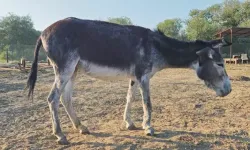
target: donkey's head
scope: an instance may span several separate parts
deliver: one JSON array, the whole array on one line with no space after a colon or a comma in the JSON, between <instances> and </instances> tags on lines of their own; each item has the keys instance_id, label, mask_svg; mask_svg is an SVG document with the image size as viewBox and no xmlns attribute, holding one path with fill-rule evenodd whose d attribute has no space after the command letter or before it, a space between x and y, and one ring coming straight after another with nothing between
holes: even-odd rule
<instances>
[{"instance_id":1,"label":"donkey's head","mask_svg":"<svg viewBox=\"0 0 250 150\"><path fill-rule=\"evenodd\" d=\"M222 39L219 40L215 40L207 42L206 42L208 46L207 47L196 52L198 56L198 66L196 69L197 76L202 80L204 81L206 86L214 90L218 96L222 97L228 95L231 91L231 85L230 80L226 72L223 58L219 51L219 48L231 45L232 44Z\"/></svg>"}]
</instances>

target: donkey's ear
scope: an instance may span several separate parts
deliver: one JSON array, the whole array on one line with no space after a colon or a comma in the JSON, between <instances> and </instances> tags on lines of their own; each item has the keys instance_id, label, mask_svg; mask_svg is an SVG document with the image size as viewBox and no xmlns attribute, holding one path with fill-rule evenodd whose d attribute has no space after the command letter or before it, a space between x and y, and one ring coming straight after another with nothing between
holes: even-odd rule
<instances>
[{"instance_id":1,"label":"donkey's ear","mask_svg":"<svg viewBox=\"0 0 250 150\"><path fill-rule=\"evenodd\" d=\"M213 59L213 56L214 52L211 48L207 47L205 48L200 50L196 52L197 55L204 58L205 57L212 59Z\"/></svg>"},{"instance_id":2,"label":"donkey's ear","mask_svg":"<svg viewBox=\"0 0 250 150\"><path fill-rule=\"evenodd\" d=\"M227 47L228 46L232 45L232 43L225 40L224 37L220 40L220 42L214 45L213 44L213 48Z\"/></svg>"}]
</instances>

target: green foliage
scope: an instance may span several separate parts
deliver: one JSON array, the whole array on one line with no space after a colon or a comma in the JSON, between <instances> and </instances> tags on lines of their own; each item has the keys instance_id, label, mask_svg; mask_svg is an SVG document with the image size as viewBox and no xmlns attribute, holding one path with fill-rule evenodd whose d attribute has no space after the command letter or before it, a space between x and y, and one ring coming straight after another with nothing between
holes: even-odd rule
<instances>
[{"instance_id":1,"label":"green foliage","mask_svg":"<svg viewBox=\"0 0 250 150\"><path fill-rule=\"evenodd\" d=\"M180 37L184 35L181 35L181 33L180 33L183 26L182 27L182 23L181 19L177 18L173 19L167 19L162 22L161 22L157 25L157 29L164 33L167 36L175 38L182 38ZM182 33L183 34L183 31Z\"/></svg>"},{"instance_id":2,"label":"green foliage","mask_svg":"<svg viewBox=\"0 0 250 150\"><path fill-rule=\"evenodd\" d=\"M178 40L179 39L180 40L184 40L184 41L188 40L188 38L185 30L183 29L182 29L179 34Z\"/></svg>"},{"instance_id":3,"label":"green foliage","mask_svg":"<svg viewBox=\"0 0 250 150\"><path fill-rule=\"evenodd\" d=\"M204 10L199 10L195 9L190 11L190 17L187 21L187 24L186 33L189 40L193 40L198 39L208 40L213 39L215 34L220 28L220 22L221 6L217 4L213 5Z\"/></svg>"},{"instance_id":4,"label":"green foliage","mask_svg":"<svg viewBox=\"0 0 250 150\"><path fill-rule=\"evenodd\" d=\"M242 3L242 8L241 6L242 10L242 19L243 17L242 21L239 26L242 27L249 27L250 29L250 0L246 0L246 1Z\"/></svg>"},{"instance_id":5,"label":"green foliage","mask_svg":"<svg viewBox=\"0 0 250 150\"><path fill-rule=\"evenodd\" d=\"M225 0L222 7L223 10L221 14L221 18L222 24L223 26L228 28L229 27L236 27L240 25L240 24L243 20L243 11L241 2L238 0Z\"/></svg>"},{"instance_id":6,"label":"green foliage","mask_svg":"<svg viewBox=\"0 0 250 150\"><path fill-rule=\"evenodd\" d=\"M208 40L213 39L215 38L214 34L215 35L217 31L227 28L236 27L240 26L241 27L250 27L250 0L245 0L247 1L242 2L238 0L226 0L222 3L213 5L203 10L194 9L190 11L189 15L190 17L187 22L187 26L186 30L187 36L189 40L200 39Z\"/></svg>"},{"instance_id":7,"label":"green foliage","mask_svg":"<svg viewBox=\"0 0 250 150\"><path fill-rule=\"evenodd\" d=\"M242 13L243 21L249 20L250 18L250 0L245 0L242 4Z\"/></svg>"},{"instance_id":8,"label":"green foliage","mask_svg":"<svg viewBox=\"0 0 250 150\"><path fill-rule=\"evenodd\" d=\"M219 27L216 23L211 22L208 20L204 18L198 17L194 17L187 22L187 26L186 30L187 36L189 40L193 40L197 39L208 40L214 39L214 36L217 31L218 31Z\"/></svg>"},{"instance_id":9,"label":"green foliage","mask_svg":"<svg viewBox=\"0 0 250 150\"><path fill-rule=\"evenodd\" d=\"M166 35L172 37L184 40L194 40L198 39L203 40L207 40L216 39L215 35L218 31L233 27L250 27L250 0L241 1L239 0L224 0L224 3L215 4L203 10L195 9L191 10L189 14L189 18L185 22L185 27L183 31L182 25L183 21L179 19L168 19L158 24L157 27L160 30ZM250 52L250 48L247 48L250 46L250 42L249 38L245 38L233 37L233 48L235 54ZM227 56L229 55L229 47L225 48L222 48L224 55ZM230 40L230 37L224 37L229 40Z\"/></svg>"},{"instance_id":10,"label":"green foliage","mask_svg":"<svg viewBox=\"0 0 250 150\"><path fill-rule=\"evenodd\" d=\"M118 24L123 25L133 25L133 24L130 18L126 17L119 17L115 18L108 18L107 21L109 22Z\"/></svg>"},{"instance_id":11,"label":"green foliage","mask_svg":"<svg viewBox=\"0 0 250 150\"><path fill-rule=\"evenodd\" d=\"M26 59L27 60L32 61L34 57L34 53L35 45L29 45L17 44L15 45L11 45L11 48L9 50L9 56L10 60L20 60L22 57ZM43 49L41 48L39 56L39 60L46 60L46 56ZM33 44L35 44L34 42Z\"/></svg>"},{"instance_id":12,"label":"green foliage","mask_svg":"<svg viewBox=\"0 0 250 150\"><path fill-rule=\"evenodd\" d=\"M15 43L29 44L33 44L35 41L34 37L38 37L39 36L39 32L36 31L33 27L33 23L30 17L31 16L19 16L10 13L5 17L2 18L0 22L0 29L2 38L0 39L4 40L4 43L9 44Z\"/></svg>"},{"instance_id":13,"label":"green foliage","mask_svg":"<svg viewBox=\"0 0 250 150\"><path fill-rule=\"evenodd\" d=\"M10 13L8 15L0 19L0 49L1 56L5 56L4 60L6 58L7 51L11 60L17 60L23 56L24 56L31 53L31 51L28 52L23 49L25 45L30 45L34 47L35 44L37 39L40 34L40 32L35 30L33 26L33 23L30 16L20 16Z\"/></svg>"},{"instance_id":14,"label":"green foliage","mask_svg":"<svg viewBox=\"0 0 250 150\"><path fill-rule=\"evenodd\" d=\"M250 0L240 1L242 0L224 0L224 3L215 4L203 10L195 9L191 10L189 14L189 18L185 21L178 18L168 19L161 22L157 25L157 29L163 32L167 36L175 38L182 40L197 40L195 39L207 40L216 39L215 34L219 31L227 28L236 27L250 27ZM6 60L6 56L7 52L10 59L15 60L19 60L22 56L28 60L33 60L33 53L35 45L37 39L41 32L34 29L33 22L30 16L20 16L10 13L6 16L0 18L0 60ZM239 38L233 37L233 43L234 53L238 53L250 51L249 45L250 46L250 40L245 38ZM116 17L112 18L108 18L107 21L110 22L123 25L133 25L131 19L127 17ZM40 52L39 59L46 59L46 56L42 50ZM229 50L223 48L223 52L228 56ZM230 37L225 37L228 39ZM245 44L248 42L249 44Z\"/></svg>"},{"instance_id":15,"label":"green foliage","mask_svg":"<svg viewBox=\"0 0 250 150\"><path fill-rule=\"evenodd\" d=\"M238 26L242 27L245 27L250 28L250 20L247 20L243 22Z\"/></svg>"},{"instance_id":16,"label":"green foliage","mask_svg":"<svg viewBox=\"0 0 250 150\"><path fill-rule=\"evenodd\" d=\"M7 52L4 51L0 52L0 61L3 60L7 59L6 58L6 53Z\"/></svg>"}]
</instances>

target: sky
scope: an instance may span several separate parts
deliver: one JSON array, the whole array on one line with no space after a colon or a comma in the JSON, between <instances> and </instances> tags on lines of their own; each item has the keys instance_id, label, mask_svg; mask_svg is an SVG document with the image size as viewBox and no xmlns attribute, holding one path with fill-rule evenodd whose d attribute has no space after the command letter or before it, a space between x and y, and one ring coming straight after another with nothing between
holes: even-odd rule
<instances>
[{"instance_id":1,"label":"sky","mask_svg":"<svg viewBox=\"0 0 250 150\"><path fill-rule=\"evenodd\" d=\"M125 16L130 18L134 24L152 29L155 28L158 23L166 19L179 18L183 19L187 19L189 14L190 10L195 9L204 9L214 4L223 2L223 0L0 0L0 17L6 16L10 12L14 13L18 15L30 15L34 23L35 29L39 30L43 30L48 26L58 20L68 17L76 17L84 19L92 19L105 20L109 17L118 17Z\"/></svg>"}]
</instances>

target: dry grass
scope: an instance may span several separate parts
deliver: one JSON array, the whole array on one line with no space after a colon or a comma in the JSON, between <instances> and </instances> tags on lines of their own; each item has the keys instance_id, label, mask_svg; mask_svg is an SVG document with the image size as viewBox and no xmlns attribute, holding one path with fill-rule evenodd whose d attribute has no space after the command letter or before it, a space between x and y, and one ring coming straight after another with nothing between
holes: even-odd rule
<instances>
[{"instance_id":1,"label":"dry grass","mask_svg":"<svg viewBox=\"0 0 250 150\"><path fill-rule=\"evenodd\" d=\"M158 73L151 81L151 91L153 107L152 124L156 131L156 136L152 137L144 136L144 130L128 131L124 129L122 119L128 83L128 79L116 82L107 82L91 78L83 75L79 75L75 87L73 104L79 117L92 133L91 135L80 135L77 131L73 130L72 125L61 105L59 111L62 128L71 144L67 146L61 146L56 144L56 138L51 135L51 122L50 115L46 99L54 78L53 71L49 68L44 68L40 70L33 103L24 96L23 90L27 77L27 73L10 70L0 70L0 146L3 149L199 149L203 150L210 149L247 149L250 142L249 134L250 124L250 81L247 80L250 75L250 65L227 65L228 74L232 79L233 92L228 96L223 98L215 97L215 94L204 86L200 80L198 80L193 71L188 69L167 69ZM142 112L141 99L138 91L137 96L132 109L132 116L137 127L140 127L142 120Z\"/></svg>"}]
</instances>

